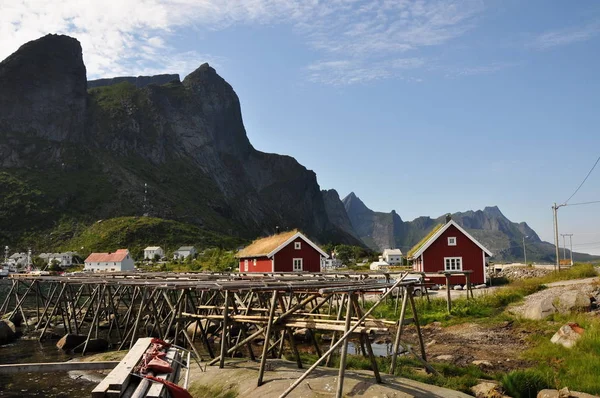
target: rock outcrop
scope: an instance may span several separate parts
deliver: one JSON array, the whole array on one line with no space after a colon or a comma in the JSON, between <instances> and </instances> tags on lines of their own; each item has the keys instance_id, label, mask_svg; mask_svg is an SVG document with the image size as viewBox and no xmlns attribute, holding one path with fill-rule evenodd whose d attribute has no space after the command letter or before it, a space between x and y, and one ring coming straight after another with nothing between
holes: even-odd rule
<instances>
[{"instance_id":1,"label":"rock outcrop","mask_svg":"<svg viewBox=\"0 0 600 398\"><path fill-rule=\"evenodd\" d=\"M362 244L359 240L330 221L315 174L290 157L256 151L249 142L243 123L239 99L232 87L207 64L203 64L181 82L168 76L113 79L114 84L88 89L79 41L65 36L50 35L26 44L0 64L0 183L11 188L14 198L0 212L20 217L0 219L0 236L10 243L21 232L32 228L50 228L65 215L73 219L90 222L99 219L148 213L153 216L186 222L224 234L250 238L274 232L276 226L283 230L297 228L319 242ZM144 184L148 185L148 201L144 202Z\"/></svg>"},{"instance_id":2,"label":"rock outcrop","mask_svg":"<svg viewBox=\"0 0 600 398\"><path fill-rule=\"evenodd\" d=\"M0 321L0 345L9 343L16 338L16 329L14 324L8 320L4 319Z\"/></svg>"}]
</instances>

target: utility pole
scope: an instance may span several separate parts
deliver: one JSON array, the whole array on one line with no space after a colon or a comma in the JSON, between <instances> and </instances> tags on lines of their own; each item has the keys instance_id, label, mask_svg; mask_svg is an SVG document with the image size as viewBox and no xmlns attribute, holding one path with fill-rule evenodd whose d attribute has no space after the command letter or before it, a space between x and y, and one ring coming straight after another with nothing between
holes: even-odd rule
<instances>
[{"instance_id":1,"label":"utility pole","mask_svg":"<svg viewBox=\"0 0 600 398\"><path fill-rule=\"evenodd\" d=\"M525 266L527 266L526 249L525 242L525 238L528 238L528 236L523 236L523 246L524 258L524 262Z\"/></svg>"},{"instance_id":2,"label":"utility pole","mask_svg":"<svg viewBox=\"0 0 600 398\"><path fill-rule=\"evenodd\" d=\"M573 234L569 234L570 240L570 247L571 261L571 265L572 267L574 263L573 262L573 255L572 242L572 238Z\"/></svg>"},{"instance_id":3,"label":"utility pole","mask_svg":"<svg viewBox=\"0 0 600 398\"><path fill-rule=\"evenodd\" d=\"M555 202L553 206L552 205L554 219L555 245L555 253L556 257L555 272L556 270L560 271L560 260L559 253L558 222L557 211L560 206L558 206Z\"/></svg>"},{"instance_id":4,"label":"utility pole","mask_svg":"<svg viewBox=\"0 0 600 398\"><path fill-rule=\"evenodd\" d=\"M560 234L563 238L563 260L566 260L566 236L569 234Z\"/></svg>"}]
</instances>

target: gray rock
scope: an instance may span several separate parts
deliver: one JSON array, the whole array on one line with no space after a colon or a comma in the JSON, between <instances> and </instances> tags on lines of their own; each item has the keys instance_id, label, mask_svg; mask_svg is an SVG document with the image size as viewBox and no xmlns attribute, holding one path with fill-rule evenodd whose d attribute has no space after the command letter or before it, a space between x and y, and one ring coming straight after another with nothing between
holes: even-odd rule
<instances>
[{"instance_id":1,"label":"gray rock","mask_svg":"<svg viewBox=\"0 0 600 398\"><path fill-rule=\"evenodd\" d=\"M473 286L477 289L487 288L486 287L488 286L485 284L480 284Z\"/></svg>"},{"instance_id":2,"label":"gray rock","mask_svg":"<svg viewBox=\"0 0 600 398\"><path fill-rule=\"evenodd\" d=\"M572 348L581 337L582 332L583 334L583 329L576 324L568 324L563 326L555 333L551 339L551 342L555 344L559 344L567 348Z\"/></svg>"},{"instance_id":3,"label":"gray rock","mask_svg":"<svg viewBox=\"0 0 600 398\"><path fill-rule=\"evenodd\" d=\"M499 398L505 396L501 392L501 388L497 383L490 381L483 381L478 384L470 388L476 398Z\"/></svg>"},{"instance_id":4,"label":"gray rock","mask_svg":"<svg viewBox=\"0 0 600 398\"><path fill-rule=\"evenodd\" d=\"M559 391L554 389L545 389L538 392L537 398L598 398L598 396L580 392L572 391L567 390L569 389L564 388Z\"/></svg>"},{"instance_id":5,"label":"gray rock","mask_svg":"<svg viewBox=\"0 0 600 398\"><path fill-rule=\"evenodd\" d=\"M463 286L461 285L455 285L453 288L453 290L463 290Z\"/></svg>"},{"instance_id":6,"label":"gray rock","mask_svg":"<svg viewBox=\"0 0 600 398\"><path fill-rule=\"evenodd\" d=\"M484 360L476 360L472 361L473 366L474 365L486 368L492 368L493 366L493 365L490 361Z\"/></svg>"},{"instance_id":7,"label":"gray rock","mask_svg":"<svg viewBox=\"0 0 600 398\"><path fill-rule=\"evenodd\" d=\"M568 291L563 293L559 296L557 301L557 305L559 312L563 313L578 312L582 312L589 311L591 306L590 297L586 294L580 291L576 290Z\"/></svg>"},{"instance_id":8,"label":"gray rock","mask_svg":"<svg viewBox=\"0 0 600 398\"><path fill-rule=\"evenodd\" d=\"M101 339L90 339L86 348L86 353L102 352L107 350L109 346L108 340ZM82 353L85 346L85 342L79 345L73 349L73 353Z\"/></svg>"},{"instance_id":9,"label":"gray rock","mask_svg":"<svg viewBox=\"0 0 600 398\"><path fill-rule=\"evenodd\" d=\"M66 334L57 342L56 347L64 351L68 352L72 350L86 340L86 336L80 335L70 334Z\"/></svg>"},{"instance_id":10,"label":"gray rock","mask_svg":"<svg viewBox=\"0 0 600 398\"><path fill-rule=\"evenodd\" d=\"M551 298L547 298L540 301L528 304L525 308L523 313L523 317L527 319L535 320L539 320L544 319L549 316L557 312L554 306Z\"/></svg>"},{"instance_id":11,"label":"gray rock","mask_svg":"<svg viewBox=\"0 0 600 398\"><path fill-rule=\"evenodd\" d=\"M449 355L440 355L434 358L439 361L446 361L450 362L453 361L454 357L455 356Z\"/></svg>"},{"instance_id":12,"label":"gray rock","mask_svg":"<svg viewBox=\"0 0 600 398\"><path fill-rule=\"evenodd\" d=\"M16 338L16 329L14 324L10 321L6 319L2 319L4 320L0 320L0 345L9 343Z\"/></svg>"}]
</instances>

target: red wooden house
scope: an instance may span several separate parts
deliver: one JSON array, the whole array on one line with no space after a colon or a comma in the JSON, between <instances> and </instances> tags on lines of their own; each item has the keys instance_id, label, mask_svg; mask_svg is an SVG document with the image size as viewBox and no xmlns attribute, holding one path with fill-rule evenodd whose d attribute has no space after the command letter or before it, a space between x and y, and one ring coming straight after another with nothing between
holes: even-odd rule
<instances>
[{"instance_id":1,"label":"red wooden house","mask_svg":"<svg viewBox=\"0 0 600 398\"><path fill-rule=\"evenodd\" d=\"M487 262L486 258L491 257L492 253L468 233L453 220L449 219L446 223L438 225L425 238L409 251L408 255L412 260L414 271L427 273L426 279L434 283L445 284L445 275L438 275L438 271L450 271L458 272L468 270L472 271L470 278L472 284L479 284L486 283L486 274L485 270ZM451 284L465 284L465 276L451 276Z\"/></svg>"},{"instance_id":2,"label":"red wooden house","mask_svg":"<svg viewBox=\"0 0 600 398\"><path fill-rule=\"evenodd\" d=\"M239 272L320 272L322 260L328 258L328 255L301 233L294 230L259 239L240 251L236 256L239 260Z\"/></svg>"}]
</instances>

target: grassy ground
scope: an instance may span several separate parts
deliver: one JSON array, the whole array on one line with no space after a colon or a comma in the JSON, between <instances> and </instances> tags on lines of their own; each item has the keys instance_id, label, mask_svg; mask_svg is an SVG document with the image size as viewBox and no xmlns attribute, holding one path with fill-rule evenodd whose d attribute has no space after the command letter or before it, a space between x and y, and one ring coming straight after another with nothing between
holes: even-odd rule
<instances>
[{"instance_id":1,"label":"grassy ground","mask_svg":"<svg viewBox=\"0 0 600 398\"><path fill-rule=\"evenodd\" d=\"M552 273L540 278L516 281L489 294L470 299L460 298L453 300L452 312L448 314L445 299L433 299L429 302L420 298L415 300L420 323L424 325L434 322L439 322L444 326L458 325L469 322L491 325L509 320L514 322L516 328L526 329L532 332L528 340L530 348L523 352L522 358L538 364L530 369L519 370L508 373L486 373L474 366L460 367L449 364L434 364L437 370L445 376L441 378L423 373L418 363L406 358L402 359L398 374L405 377L466 392L478 379L493 378L499 380L509 395L516 398L534 396L540 389L569 387L570 389L595 394L600 394L600 319L589 314L557 315L543 321L529 321L515 318L504 310L510 305L519 302L526 296L545 288L545 284L558 281L593 277L597 275L595 267L590 264L580 264L559 273ZM566 322L578 322L586 331L574 348L568 349L550 342L552 335ZM394 301L380 305L373 313L375 317L389 319L398 319ZM361 358L352 358L349 363L349 368L369 369L371 364ZM381 369L387 370L390 366L381 358Z\"/></svg>"}]
</instances>

